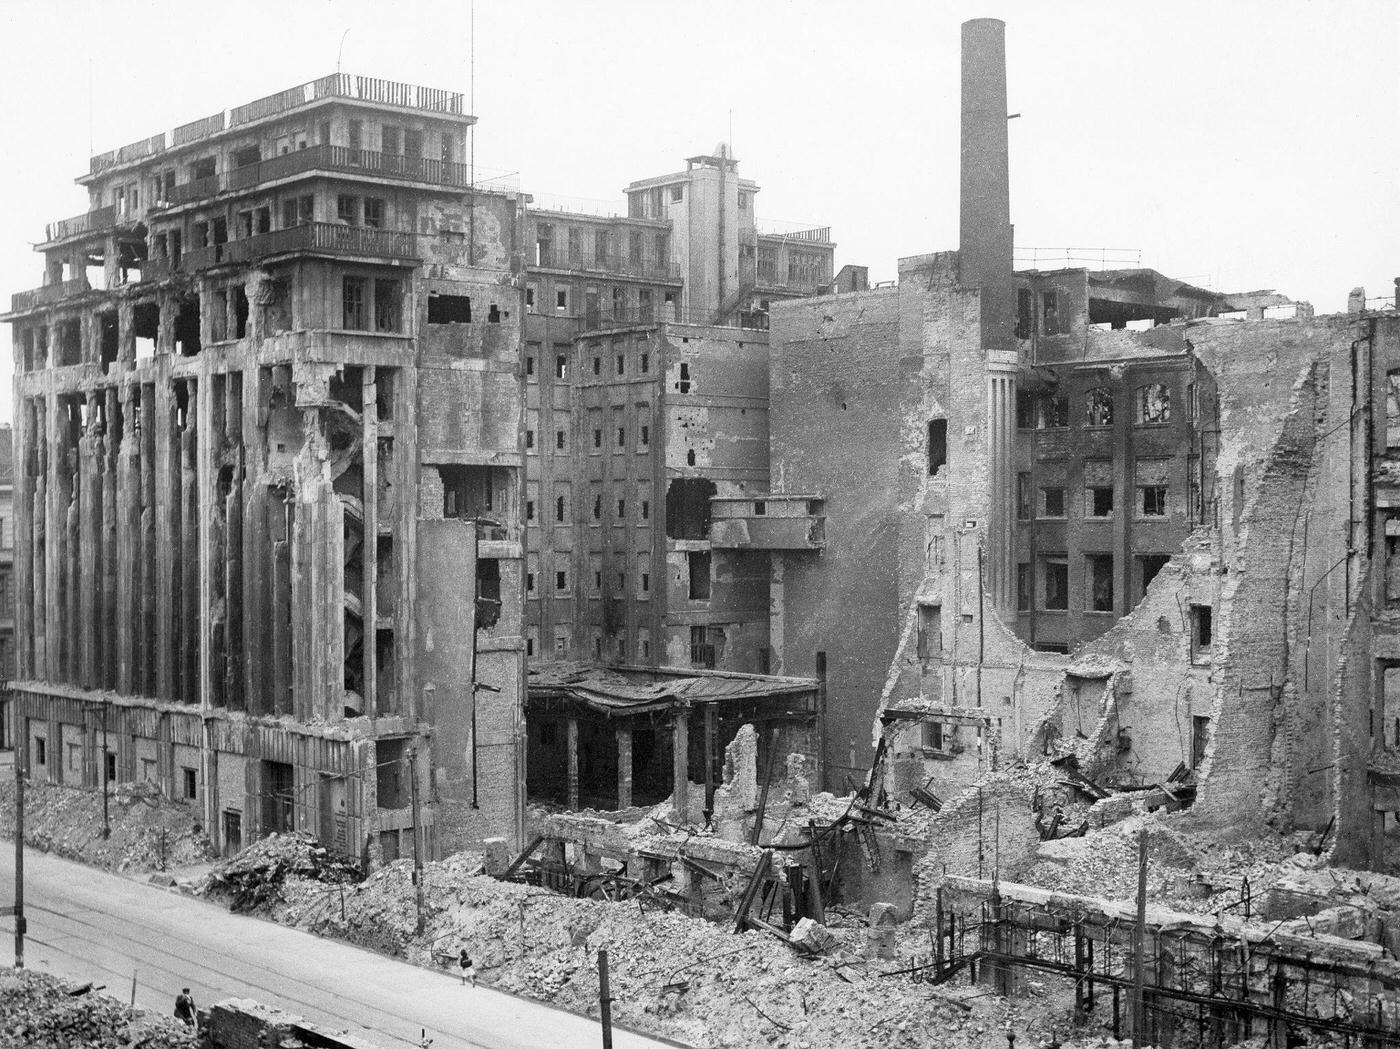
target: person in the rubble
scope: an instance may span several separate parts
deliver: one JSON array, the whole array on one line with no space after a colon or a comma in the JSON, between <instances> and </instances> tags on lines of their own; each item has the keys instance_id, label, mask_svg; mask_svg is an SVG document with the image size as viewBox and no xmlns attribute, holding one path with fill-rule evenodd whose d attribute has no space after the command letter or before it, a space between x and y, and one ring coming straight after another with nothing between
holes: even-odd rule
<instances>
[{"instance_id":1,"label":"person in the rubble","mask_svg":"<svg viewBox=\"0 0 1400 1049\"><path fill-rule=\"evenodd\" d=\"M187 1026L193 1028L196 1023L196 1014L194 1001L188 987L182 989L175 1002L174 1013L175 1017L180 1020Z\"/></svg>"},{"instance_id":2,"label":"person in the rubble","mask_svg":"<svg viewBox=\"0 0 1400 1049\"><path fill-rule=\"evenodd\" d=\"M466 948L462 948L459 955L459 965L461 972L462 984L465 985L469 982L474 988L476 984L476 975L473 961Z\"/></svg>"}]
</instances>

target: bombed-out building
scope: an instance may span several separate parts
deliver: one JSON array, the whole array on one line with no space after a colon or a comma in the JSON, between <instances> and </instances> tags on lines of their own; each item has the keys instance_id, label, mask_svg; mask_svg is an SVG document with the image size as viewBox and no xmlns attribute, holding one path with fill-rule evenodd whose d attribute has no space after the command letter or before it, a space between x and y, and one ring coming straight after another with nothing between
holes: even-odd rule
<instances>
[{"instance_id":1,"label":"bombed-out building","mask_svg":"<svg viewBox=\"0 0 1400 1049\"><path fill-rule=\"evenodd\" d=\"M1016 271L1012 265L1002 24L979 19L964 26L962 222L959 250L901 259L898 285L773 304L770 328L770 492L724 510L744 531L775 524L761 515L776 503L820 508L772 554L770 623L773 672L826 677L822 765L828 787L870 776L874 787L907 802L916 787L946 797L1008 763L1037 757L1068 761L1116 789L1163 787L1175 805L1192 803L1203 816L1335 834L1338 854L1378 863L1384 811L1395 811L1383 728L1389 651L1371 624L1384 623L1385 495L1372 482L1372 457L1387 458L1381 420L1393 312L1316 317L1309 306L1270 292L1218 294L1145 269Z\"/></svg>"},{"instance_id":2,"label":"bombed-out building","mask_svg":"<svg viewBox=\"0 0 1400 1049\"><path fill-rule=\"evenodd\" d=\"M519 836L523 793L523 540L521 510L520 244L524 210L519 194L474 190L465 145L473 121L457 93L335 73L91 158L85 212L46 226L43 284L11 298L16 432L14 726L34 778L80 785L150 780L166 795L194 803L217 846L227 852L266 832L304 828L346 855L437 854L489 835Z\"/></svg>"},{"instance_id":3,"label":"bombed-out building","mask_svg":"<svg viewBox=\"0 0 1400 1049\"><path fill-rule=\"evenodd\" d=\"M533 659L567 659L764 672L767 658L767 561L710 551L709 499L767 489L767 322L772 303L815 293L832 285L834 246L828 228L778 229L754 218L759 185L739 176L737 162L723 142L711 154L688 158L685 170L634 182L626 188L626 214L606 217L574 211L532 209L528 215L524 368L526 384L527 651ZM848 285L862 279L862 273L842 271Z\"/></svg>"}]
</instances>

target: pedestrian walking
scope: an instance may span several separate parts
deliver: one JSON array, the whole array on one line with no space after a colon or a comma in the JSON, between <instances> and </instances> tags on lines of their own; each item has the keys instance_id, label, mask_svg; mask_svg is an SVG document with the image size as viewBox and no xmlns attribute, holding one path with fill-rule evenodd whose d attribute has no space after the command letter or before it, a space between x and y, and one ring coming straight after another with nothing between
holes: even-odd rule
<instances>
[{"instance_id":1,"label":"pedestrian walking","mask_svg":"<svg viewBox=\"0 0 1400 1049\"><path fill-rule=\"evenodd\" d=\"M174 1015L186 1025L194 1028L196 1021L195 1004L188 987L182 989L175 1002Z\"/></svg>"},{"instance_id":2,"label":"pedestrian walking","mask_svg":"<svg viewBox=\"0 0 1400 1049\"><path fill-rule=\"evenodd\" d=\"M460 952L458 961L461 972L462 985L469 983L474 987L476 984L476 975L473 961L467 950L464 947Z\"/></svg>"}]
</instances>

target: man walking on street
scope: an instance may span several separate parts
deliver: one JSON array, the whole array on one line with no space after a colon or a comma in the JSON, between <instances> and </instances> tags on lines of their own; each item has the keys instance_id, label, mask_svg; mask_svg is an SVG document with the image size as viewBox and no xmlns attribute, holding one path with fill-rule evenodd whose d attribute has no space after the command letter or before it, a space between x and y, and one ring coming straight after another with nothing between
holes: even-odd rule
<instances>
[{"instance_id":1,"label":"man walking on street","mask_svg":"<svg viewBox=\"0 0 1400 1049\"><path fill-rule=\"evenodd\" d=\"M196 1020L195 1005L189 988L185 987L176 998L174 1013L175 1017L191 1028L195 1026Z\"/></svg>"}]
</instances>

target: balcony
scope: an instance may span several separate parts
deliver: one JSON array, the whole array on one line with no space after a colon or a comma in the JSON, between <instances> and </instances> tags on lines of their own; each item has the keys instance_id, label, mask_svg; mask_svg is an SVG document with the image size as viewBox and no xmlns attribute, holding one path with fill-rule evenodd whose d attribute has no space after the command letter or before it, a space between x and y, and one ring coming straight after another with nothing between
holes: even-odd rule
<instances>
[{"instance_id":1,"label":"balcony","mask_svg":"<svg viewBox=\"0 0 1400 1049\"><path fill-rule=\"evenodd\" d=\"M819 550L825 547L825 527L824 500L813 496L767 495L757 498L716 497L711 499L710 541L712 549L796 551Z\"/></svg>"},{"instance_id":2,"label":"balcony","mask_svg":"<svg viewBox=\"0 0 1400 1049\"><path fill-rule=\"evenodd\" d=\"M11 311L16 312L28 310L41 306L53 304L68 297L90 291L90 285L85 277L79 277L74 279L12 294Z\"/></svg>"},{"instance_id":3,"label":"balcony","mask_svg":"<svg viewBox=\"0 0 1400 1049\"><path fill-rule=\"evenodd\" d=\"M175 266L183 273L192 273L216 265L246 263L270 256L291 253L307 253L362 258L417 259L417 240L414 234L382 229L326 223L308 223L301 225L184 252Z\"/></svg>"},{"instance_id":4,"label":"balcony","mask_svg":"<svg viewBox=\"0 0 1400 1049\"><path fill-rule=\"evenodd\" d=\"M176 185L167 200L157 205L169 207L209 198L223 192L247 189L303 173L332 171L378 178L462 188L471 186L471 170L469 165L429 158L387 154L335 145L322 144L273 157L208 177Z\"/></svg>"},{"instance_id":5,"label":"balcony","mask_svg":"<svg viewBox=\"0 0 1400 1049\"><path fill-rule=\"evenodd\" d=\"M45 239L48 244L79 236L108 230L115 226L117 216L115 206L107 205L70 218L47 224Z\"/></svg>"},{"instance_id":6,"label":"balcony","mask_svg":"<svg viewBox=\"0 0 1400 1049\"><path fill-rule=\"evenodd\" d=\"M679 279L676 268L669 259L665 260L643 256L634 258L630 256L581 252L573 253L562 250L547 250L541 247L536 267L580 271L590 271L668 281Z\"/></svg>"}]
</instances>

